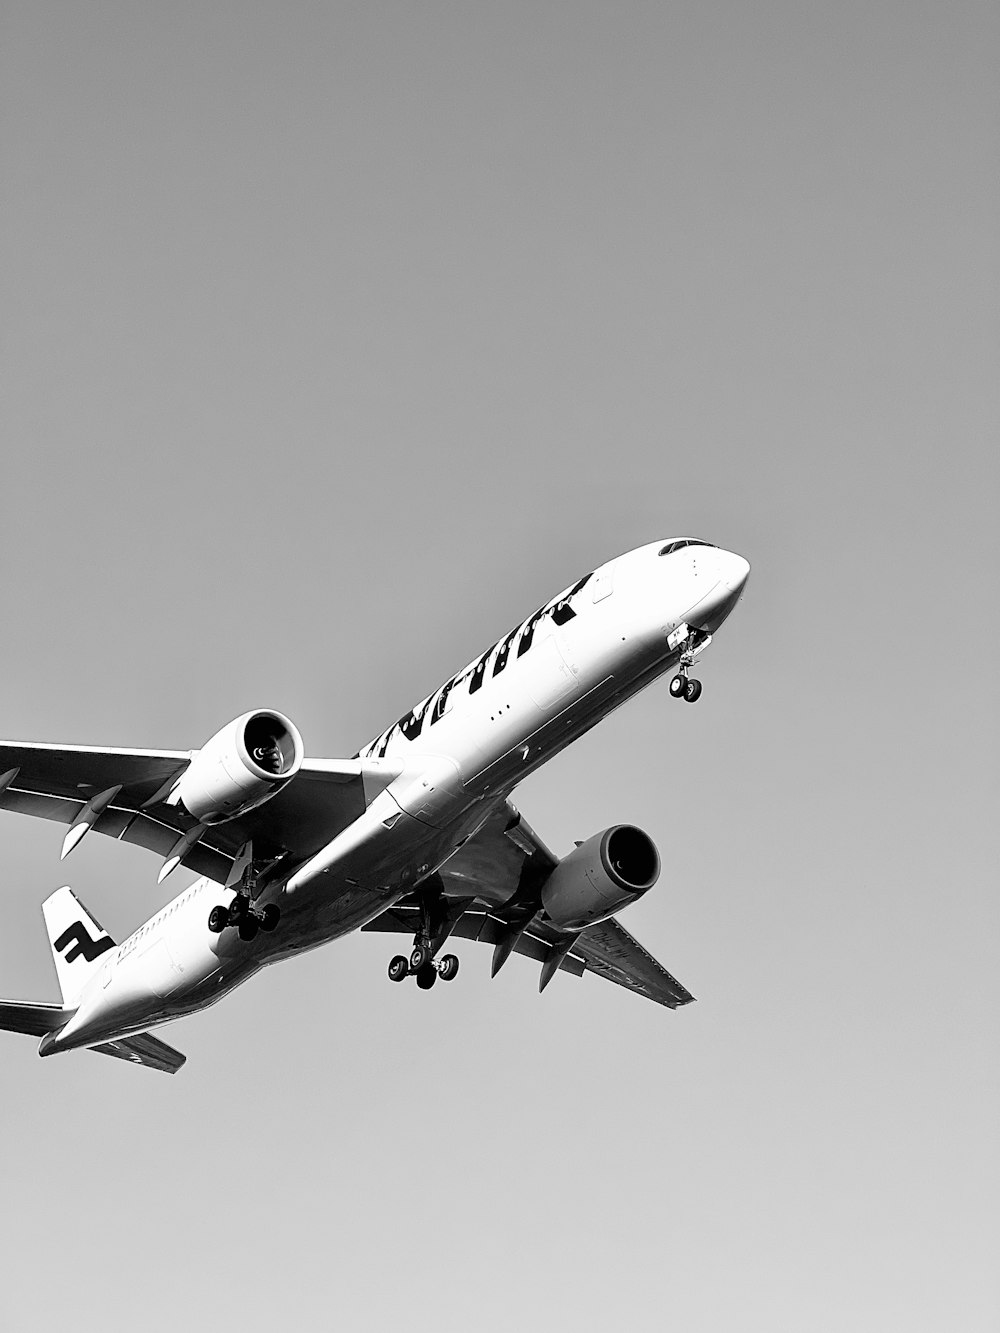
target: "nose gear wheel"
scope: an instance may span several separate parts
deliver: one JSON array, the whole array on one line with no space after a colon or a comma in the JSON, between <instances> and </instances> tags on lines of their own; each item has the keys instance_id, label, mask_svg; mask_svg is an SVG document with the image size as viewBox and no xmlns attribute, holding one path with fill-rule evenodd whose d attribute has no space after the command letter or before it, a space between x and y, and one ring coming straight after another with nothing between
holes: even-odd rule
<instances>
[{"instance_id":1,"label":"nose gear wheel","mask_svg":"<svg viewBox=\"0 0 1000 1333\"><path fill-rule=\"evenodd\" d=\"M682 662L680 672L671 679L669 686L669 692L673 698L681 698L690 703L696 702L702 694L702 682L687 675L687 667Z\"/></svg>"},{"instance_id":2,"label":"nose gear wheel","mask_svg":"<svg viewBox=\"0 0 1000 1333\"><path fill-rule=\"evenodd\" d=\"M682 626L673 636L668 637L668 645L675 648L682 642L684 646L679 656L677 673L669 682L669 692L671 697L684 700L690 703L696 702L702 693L702 685L700 681L689 677L689 671L695 658L699 654L710 644L712 637L710 633L701 629ZM684 639L678 638L682 631L687 635Z\"/></svg>"}]
</instances>

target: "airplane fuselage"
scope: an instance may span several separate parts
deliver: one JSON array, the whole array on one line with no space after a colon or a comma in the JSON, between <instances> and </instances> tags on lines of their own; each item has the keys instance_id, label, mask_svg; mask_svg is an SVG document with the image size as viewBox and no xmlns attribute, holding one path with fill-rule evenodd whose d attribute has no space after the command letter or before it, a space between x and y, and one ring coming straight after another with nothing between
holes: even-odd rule
<instances>
[{"instance_id":1,"label":"airplane fuselage","mask_svg":"<svg viewBox=\"0 0 1000 1333\"><path fill-rule=\"evenodd\" d=\"M357 759L386 783L361 816L311 858L265 888L257 905L275 902L281 909L280 928L245 942L234 929L213 935L204 924L213 905L229 903L235 893L205 878L196 881L109 954L86 987L74 1017L46 1043L53 1050L89 1045L136 1033L211 1004L267 964L327 942L365 925L447 862L521 780L674 665L683 651L701 648L735 606L750 568L742 557L704 544L652 543L613 560L559 594L364 747Z\"/></svg>"}]
</instances>

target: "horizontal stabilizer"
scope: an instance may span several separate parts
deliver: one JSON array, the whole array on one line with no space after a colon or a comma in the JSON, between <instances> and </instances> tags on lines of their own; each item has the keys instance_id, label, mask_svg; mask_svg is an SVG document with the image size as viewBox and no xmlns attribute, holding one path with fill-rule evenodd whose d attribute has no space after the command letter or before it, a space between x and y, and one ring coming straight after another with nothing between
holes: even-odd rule
<instances>
[{"instance_id":1,"label":"horizontal stabilizer","mask_svg":"<svg viewBox=\"0 0 1000 1333\"><path fill-rule=\"evenodd\" d=\"M149 1033L145 1032L130 1037L104 1043L88 1048L97 1052L172 1074L177 1072L186 1061L185 1056Z\"/></svg>"},{"instance_id":2,"label":"horizontal stabilizer","mask_svg":"<svg viewBox=\"0 0 1000 1333\"><path fill-rule=\"evenodd\" d=\"M55 1004L41 1003L36 1004L11 1001L0 1001L0 1029L39 1037L63 1027L74 1011Z\"/></svg>"}]
</instances>

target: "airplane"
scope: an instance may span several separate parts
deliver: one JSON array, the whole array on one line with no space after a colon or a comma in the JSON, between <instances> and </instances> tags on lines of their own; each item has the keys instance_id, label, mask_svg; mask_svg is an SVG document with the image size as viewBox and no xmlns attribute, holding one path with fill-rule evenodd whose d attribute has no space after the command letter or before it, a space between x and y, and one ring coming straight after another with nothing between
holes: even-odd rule
<instances>
[{"instance_id":1,"label":"airplane","mask_svg":"<svg viewBox=\"0 0 1000 1333\"><path fill-rule=\"evenodd\" d=\"M617 914L651 889L659 876L660 857L650 835L629 823L608 827L560 858L537 836L510 801L515 786L639 691L672 670L669 696L694 704L703 690L690 669L737 604L751 569L744 557L691 537L645 544L600 566L551 599L348 759L306 759L299 731L282 712L261 708L237 717L198 750L175 751L0 742L0 808L69 825L61 850L64 858L92 831L147 848L163 858L159 882L182 864L200 877L118 945L65 885L43 902L43 913L62 997L60 1004L0 1001L0 1029L39 1036L42 1057L82 1047L173 1074L186 1059L149 1030L214 1003L263 967L359 930L413 935L411 951L391 958L387 975L396 983L413 976L419 990L456 978L460 960L442 948L454 937L492 944L494 977L514 951L538 961L542 991L559 971L596 974L673 1010L695 998L617 922Z\"/></svg>"}]
</instances>

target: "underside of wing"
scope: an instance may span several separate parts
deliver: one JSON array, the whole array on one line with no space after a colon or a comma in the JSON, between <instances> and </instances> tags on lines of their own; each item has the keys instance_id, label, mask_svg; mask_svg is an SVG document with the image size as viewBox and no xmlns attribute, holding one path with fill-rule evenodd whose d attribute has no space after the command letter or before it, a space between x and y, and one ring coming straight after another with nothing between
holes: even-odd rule
<instances>
[{"instance_id":1,"label":"underside of wing","mask_svg":"<svg viewBox=\"0 0 1000 1333\"><path fill-rule=\"evenodd\" d=\"M694 1001L694 996L679 982L615 919L592 925L582 934L574 947L574 952L580 956L587 970L666 1007L677 1008Z\"/></svg>"},{"instance_id":2,"label":"underside of wing","mask_svg":"<svg viewBox=\"0 0 1000 1333\"><path fill-rule=\"evenodd\" d=\"M143 847L167 859L183 838L199 829L198 820L167 798L191 762L192 752L140 750L4 742L0 744L0 809L75 826L84 821L92 831ZM183 849L182 864L196 873L224 883L244 843L253 838L255 855L291 868L309 858L365 809L365 771L359 760L308 761L270 800L248 813L204 829L192 846Z\"/></svg>"},{"instance_id":3,"label":"underside of wing","mask_svg":"<svg viewBox=\"0 0 1000 1333\"><path fill-rule=\"evenodd\" d=\"M539 908L539 889L560 861L509 803L504 802L495 809L481 828L439 871L442 889L449 900L466 906L450 930L450 935L494 945L494 974L511 951L530 957L542 964L544 985L547 969L566 971L578 976L588 971L666 1007L677 1008L695 999L630 933L612 917L571 935L557 929ZM416 935L421 925L420 895L412 894L367 925L363 929Z\"/></svg>"}]
</instances>

